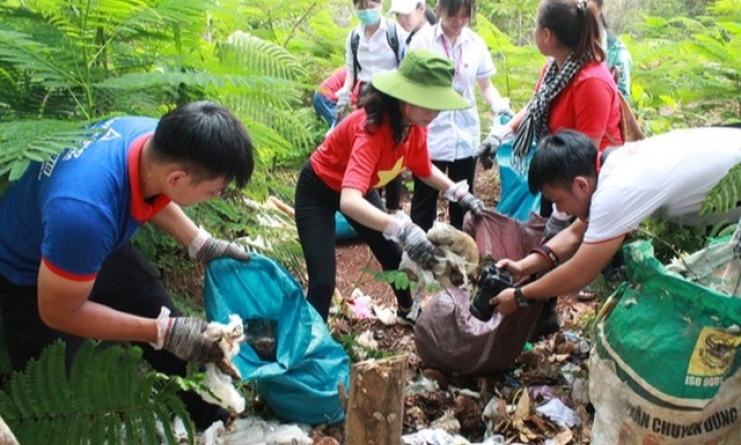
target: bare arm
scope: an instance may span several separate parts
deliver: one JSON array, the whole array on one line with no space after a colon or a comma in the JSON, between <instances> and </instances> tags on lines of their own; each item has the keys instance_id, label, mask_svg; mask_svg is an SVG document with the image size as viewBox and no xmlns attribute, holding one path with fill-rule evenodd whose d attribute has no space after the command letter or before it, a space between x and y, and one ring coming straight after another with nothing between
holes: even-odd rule
<instances>
[{"instance_id":1,"label":"bare arm","mask_svg":"<svg viewBox=\"0 0 741 445\"><path fill-rule=\"evenodd\" d=\"M394 215L390 215L377 208L365 199L362 191L352 188L343 188L340 195L340 211L353 219L370 228L383 232L394 219ZM433 165L431 175L426 178L420 178L428 185L444 192L455 184L441 171Z\"/></svg>"},{"instance_id":2,"label":"bare arm","mask_svg":"<svg viewBox=\"0 0 741 445\"><path fill-rule=\"evenodd\" d=\"M558 257L561 262L565 262L571 258L580 246L588 224L578 219L568 227L560 232L550 240L546 244ZM551 267L551 263L542 255L537 253L532 253L517 262L509 259L504 259L498 262L498 266L506 269L513 273L518 280L524 277L548 271Z\"/></svg>"},{"instance_id":3,"label":"bare arm","mask_svg":"<svg viewBox=\"0 0 741 445\"><path fill-rule=\"evenodd\" d=\"M501 99L501 95L497 89L492 83L490 78L486 77L488 78L477 79L478 84L481 95L484 101L491 107L496 101Z\"/></svg>"},{"instance_id":4,"label":"bare arm","mask_svg":"<svg viewBox=\"0 0 741 445\"><path fill-rule=\"evenodd\" d=\"M424 178L420 178L424 183L442 192L447 191L450 187L454 185L453 181L451 179L435 166L433 164L430 177Z\"/></svg>"},{"instance_id":5,"label":"bare arm","mask_svg":"<svg viewBox=\"0 0 741 445\"><path fill-rule=\"evenodd\" d=\"M513 130L513 133L516 133L527 112L527 106L526 106L517 113L515 115L506 125L510 126Z\"/></svg>"},{"instance_id":6,"label":"bare arm","mask_svg":"<svg viewBox=\"0 0 741 445\"><path fill-rule=\"evenodd\" d=\"M539 279L520 288L524 296L531 299L544 299L573 292L592 282L604 267L621 247L624 235L598 244L581 244L575 254L570 259ZM491 299L490 302L498 312L506 314L512 313L518 309L514 297L514 289L510 288L503 291L497 296Z\"/></svg>"},{"instance_id":7,"label":"bare arm","mask_svg":"<svg viewBox=\"0 0 741 445\"><path fill-rule=\"evenodd\" d=\"M175 238L182 244L187 247L196 236L198 232L198 227L185 213L180 206L171 202L166 206L150 220L156 227Z\"/></svg>"},{"instance_id":8,"label":"bare arm","mask_svg":"<svg viewBox=\"0 0 741 445\"><path fill-rule=\"evenodd\" d=\"M564 295L578 290L593 281L621 247L624 237L620 237L597 244L582 244L572 258L541 278L523 287L522 292L526 297L534 299L543 299L558 295Z\"/></svg>"},{"instance_id":9,"label":"bare arm","mask_svg":"<svg viewBox=\"0 0 741 445\"><path fill-rule=\"evenodd\" d=\"M94 284L94 280L82 282L67 279L55 274L42 263L40 268L38 280L38 299L39 313L43 322L53 329L80 337L107 340L124 340L156 343L157 338L157 331L155 320L137 316L117 311L108 307L88 300L89 296Z\"/></svg>"},{"instance_id":10,"label":"bare arm","mask_svg":"<svg viewBox=\"0 0 741 445\"><path fill-rule=\"evenodd\" d=\"M361 190L346 187L342 189L340 196L340 208L341 212L362 224L377 231L383 232L394 219L394 217L379 209L365 199Z\"/></svg>"}]
</instances>

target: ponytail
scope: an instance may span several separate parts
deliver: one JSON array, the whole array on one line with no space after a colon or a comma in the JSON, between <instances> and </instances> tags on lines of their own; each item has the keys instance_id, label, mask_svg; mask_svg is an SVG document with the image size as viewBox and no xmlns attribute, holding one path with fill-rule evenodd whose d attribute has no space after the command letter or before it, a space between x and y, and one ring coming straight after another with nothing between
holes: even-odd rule
<instances>
[{"instance_id":1,"label":"ponytail","mask_svg":"<svg viewBox=\"0 0 741 445\"><path fill-rule=\"evenodd\" d=\"M606 54L600 43L600 9L595 0L542 0L538 12L537 22L541 29L549 28L562 44L572 49L574 53L573 58L580 59L586 52L591 51L596 62L603 62L606 58Z\"/></svg>"}]
</instances>

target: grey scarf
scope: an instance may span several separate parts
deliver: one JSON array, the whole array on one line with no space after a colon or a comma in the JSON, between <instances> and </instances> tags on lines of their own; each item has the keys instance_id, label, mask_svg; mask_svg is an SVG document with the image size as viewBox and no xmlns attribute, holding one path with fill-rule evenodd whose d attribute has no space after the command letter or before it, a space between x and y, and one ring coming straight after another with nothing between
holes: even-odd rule
<instances>
[{"instance_id":1,"label":"grey scarf","mask_svg":"<svg viewBox=\"0 0 741 445\"><path fill-rule=\"evenodd\" d=\"M551 61L538 92L532 98L528 105L526 114L518 129L514 143L513 154L516 159L524 159L531 149L533 140L538 140L548 133L548 123L550 104L579 72L585 63L593 59L592 51L586 51L579 60L572 60L573 52L567 59L560 72L555 61Z\"/></svg>"}]
</instances>

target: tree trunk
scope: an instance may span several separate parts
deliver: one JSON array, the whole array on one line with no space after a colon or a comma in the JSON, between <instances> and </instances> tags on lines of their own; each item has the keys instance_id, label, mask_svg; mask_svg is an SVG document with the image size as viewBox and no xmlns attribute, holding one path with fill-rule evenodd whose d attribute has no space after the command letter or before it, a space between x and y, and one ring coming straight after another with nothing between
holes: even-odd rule
<instances>
[{"instance_id":1,"label":"tree trunk","mask_svg":"<svg viewBox=\"0 0 741 445\"><path fill-rule=\"evenodd\" d=\"M346 432L346 445L401 445L403 418L405 377L407 354L384 359L360 362L352 366L351 373L351 387L345 426Z\"/></svg>"}]
</instances>

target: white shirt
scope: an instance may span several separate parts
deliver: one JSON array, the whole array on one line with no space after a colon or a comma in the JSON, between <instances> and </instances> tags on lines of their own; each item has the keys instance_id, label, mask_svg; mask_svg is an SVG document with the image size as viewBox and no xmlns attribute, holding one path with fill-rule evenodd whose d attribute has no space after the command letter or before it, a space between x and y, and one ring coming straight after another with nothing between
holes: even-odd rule
<instances>
[{"instance_id":1,"label":"white shirt","mask_svg":"<svg viewBox=\"0 0 741 445\"><path fill-rule=\"evenodd\" d=\"M428 127L428 145L432 159L438 161L452 161L473 156L480 142L480 123L476 105L475 90L478 79L488 78L494 75L496 71L490 52L482 38L469 28L464 28L453 46L442 31L440 24L420 30L411 41L410 49L421 48L434 51L452 60L457 68L453 84L454 88L471 104L470 108L463 110L441 112L438 116Z\"/></svg>"},{"instance_id":2,"label":"white shirt","mask_svg":"<svg viewBox=\"0 0 741 445\"><path fill-rule=\"evenodd\" d=\"M640 141L629 143L609 154L598 176L597 189L592 197L588 225L584 238L584 243L597 243L621 236L637 228L644 219L655 214L687 224L701 223L697 213L710 190L737 164L741 163L741 130L729 128L697 128L693 129L677 130Z\"/></svg>"},{"instance_id":3,"label":"white shirt","mask_svg":"<svg viewBox=\"0 0 741 445\"><path fill-rule=\"evenodd\" d=\"M388 43L387 36L387 31L389 24L387 18L382 18L379 27L370 38L366 38L366 26L361 23L355 29L360 38L357 53L357 59L361 68L358 72L356 81L369 82L373 74L386 72L398 68L397 56ZM351 31L347 36L345 45L346 53L346 65L348 73L354 73L354 64L351 46L351 40L353 32ZM390 22L397 28L397 37L399 44L399 55L404 54L407 33L395 22Z\"/></svg>"}]
</instances>

